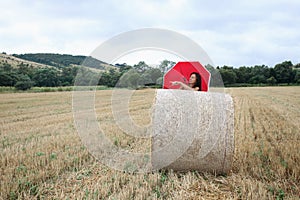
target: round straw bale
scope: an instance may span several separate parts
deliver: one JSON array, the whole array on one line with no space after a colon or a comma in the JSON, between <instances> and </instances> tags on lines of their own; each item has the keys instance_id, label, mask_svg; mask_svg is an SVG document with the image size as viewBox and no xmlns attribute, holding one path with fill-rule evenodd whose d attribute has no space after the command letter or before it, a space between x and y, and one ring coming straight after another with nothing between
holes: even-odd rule
<instances>
[{"instance_id":1,"label":"round straw bale","mask_svg":"<svg viewBox=\"0 0 300 200\"><path fill-rule=\"evenodd\" d=\"M207 171L217 173L226 173L230 170L234 152L234 113L233 102L231 96L225 93L209 92L201 92L181 90L167 90L159 89L157 92L155 102L153 106L152 125L153 131L151 149L151 162L153 169L172 169L175 171L186 171L190 170Z\"/></svg>"}]
</instances>

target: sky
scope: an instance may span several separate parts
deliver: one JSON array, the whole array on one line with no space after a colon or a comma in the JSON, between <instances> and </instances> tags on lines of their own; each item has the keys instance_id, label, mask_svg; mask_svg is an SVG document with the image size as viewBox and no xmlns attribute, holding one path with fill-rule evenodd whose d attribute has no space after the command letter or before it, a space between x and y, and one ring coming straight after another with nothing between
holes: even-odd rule
<instances>
[{"instance_id":1,"label":"sky","mask_svg":"<svg viewBox=\"0 0 300 200\"><path fill-rule=\"evenodd\" d=\"M238 67L243 66L266 65L271 67L288 59L294 64L300 63L300 0L232 0L222 1L212 0L208 1L200 0L103 0L87 0L83 1L73 0L0 0L1 9L0 16L0 51L8 54L39 53L57 53L77 55L90 55L97 47L113 37L126 32L144 28L156 28L174 31L187 37L197 43L207 54L215 66L220 66L224 65ZM180 60L176 55L164 52L146 50L127 54L116 62L132 64L142 60L150 64L154 64L164 59L169 59L175 61Z\"/></svg>"}]
</instances>

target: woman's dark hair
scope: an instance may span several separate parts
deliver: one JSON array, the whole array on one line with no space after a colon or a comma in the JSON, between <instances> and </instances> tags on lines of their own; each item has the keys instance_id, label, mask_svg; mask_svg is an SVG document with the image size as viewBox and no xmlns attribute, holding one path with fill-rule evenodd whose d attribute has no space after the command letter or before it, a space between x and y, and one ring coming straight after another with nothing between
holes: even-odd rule
<instances>
[{"instance_id":1,"label":"woman's dark hair","mask_svg":"<svg viewBox=\"0 0 300 200\"><path fill-rule=\"evenodd\" d=\"M198 87L199 87L199 91L201 91L201 77L199 73L195 72L194 72L190 74L190 76L194 74L195 74L196 78L196 83L194 84L193 88Z\"/></svg>"}]
</instances>

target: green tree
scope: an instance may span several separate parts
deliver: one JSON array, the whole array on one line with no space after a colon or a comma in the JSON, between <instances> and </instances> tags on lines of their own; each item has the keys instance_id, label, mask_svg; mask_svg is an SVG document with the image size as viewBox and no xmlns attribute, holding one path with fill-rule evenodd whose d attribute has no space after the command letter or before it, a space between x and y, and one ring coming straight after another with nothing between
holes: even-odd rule
<instances>
[{"instance_id":1,"label":"green tree","mask_svg":"<svg viewBox=\"0 0 300 200\"><path fill-rule=\"evenodd\" d=\"M150 74L148 73L143 73L140 77L139 81L139 85L143 85L155 83L152 79Z\"/></svg>"},{"instance_id":2,"label":"green tree","mask_svg":"<svg viewBox=\"0 0 300 200\"><path fill-rule=\"evenodd\" d=\"M17 73L20 74L25 74L29 76L30 77L32 77L33 73L34 70L32 66L29 66L29 64L24 64L22 61L21 63L17 65Z\"/></svg>"},{"instance_id":3,"label":"green tree","mask_svg":"<svg viewBox=\"0 0 300 200\"><path fill-rule=\"evenodd\" d=\"M154 82L159 78L164 76L163 75L163 74L159 69L155 68L153 69L151 69L150 72L149 71L151 77Z\"/></svg>"},{"instance_id":4,"label":"green tree","mask_svg":"<svg viewBox=\"0 0 300 200\"><path fill-rule=\"evenodd\" d=\"M133 67L136 71L140 73L143 73L147 70L151 68L143 61L140 61L139 63L133 66Z\"/></svg>"},{"instance_id":5,"label":"green tree","mask_svg":"<svg viewBox=\"0 0 300 200\"><path fill-rule=\"evenodd\" d=\"M118 70L114 69L109 69L111 70L101 73L101 76L99 80L98 85L105 85L109 87L113 87L116 86L117 83L121 75L121 74Z\"/></svg>"},{"instance_id":6,"label":"green tree","mask_svg":"<svg viewBox=\"0 0 300 200\"><path fill-rule=\"evenodd\" d=\"M106 86L110 84L110 80L111 78L108 72L103 72L103 74L102 72L99 80L98 85L105 85Z\"/></svg>"},{"instance_id":7,"label":"green tree","mask_svg":"<svg viewBox=\"0 0 300 200\"><path fill-rule=\"evenodd\" d=\"M167 60L163 60L163 62L162 60L159 66L159 68L163 74L164 74L176 64L175 62Z\"/></svg>"},{"instance_id":8,"label":"green tree","mask_svg":"<svg viewBox=\"0 0 300 200\"><path fill-rule=\"evenodd\" d=\"M57 69L53 68L40 68L35 71L34 70L33 77L33 81L34 81L36 86L41 87L53 87L60 86L59 73L59 72Z\"/></svg>"},{"instance_id":9,"label":"green tree","mask_svg":"<svg viewBox=\"0 0 300 200\"><path fill-rule=\"evenodd\" d=\"M63 67L59 77L59 81L60 81L62 86L69 86L74 85L74 81L77 74L78 68L79 67L73 67L69 66L67 67Z\"/></svg>"},{"instance_id":10,"label":"green tree","mask_svg":"<svg viewBox=\"0 0 300 200\"><path fill-rule=\"evenodd\" d=\"M255 84L266 83L268 78L270 77L270 71L268 67L264 65L255 65L255 66L251 68L251 72L250 75L251 77L249 81L250 83Z\"/></svg>"},{"instance_id":11,"label":"green tree","mask_svg":"<svg viewBox=\"0 0 300 200\"><path fill-rule=\"evenodd\" d=\"M163 83L163 77L159 77L156 81L157 86L158 85L161 85L162 87Z\"/></svg>"},{"instance_id":12,"label":"green tree","mask_svg":"<svg viewBox=\"0 0 300 200\"><path fill-rule=\"evenodd\" d=\"M140 79L140 74L136 73L132 73L128 78L128 84L129 88L136 88L140 85L138 84Z\"/></svg>"},{"instance_id":13,"label":"green tree","mask_svg":"<svg viewBox=\"0 0 300 200\"><path fill-rule=\"evenodd\" d=\"M120 87L133 88L137 88L139 85L141 80L141 76L136 70L132 69L133 70L130 70L122 75L120 78L117 86Z\"/></svg>"},{"instance_id":14,"label":"green tree","mask_svg":"<svg viewBox=\"0 0 300 200\"><path fill-rule=\"evenodd\" d=\"M19 74L18 74L15 69L14 71L10 64L5 63L0 66L0 86L10 86L10 87L14 86L19 79Z\"/></svg>"},{"instance_id":15,"label":"green tree","mask_svg":"<svg viewBox=\"0 0 300 200\"><path fill-rule=\"evenodd\" d=\"M1 68L5 71L9 72L13 70L13 67L9 64L8 64L6 60L6 63L1 63Z\"/></svg>"},{"instance_id":16,"label":"green tree","mask_svg":"<svg viewBox=\"0 0 300 200\"><path fill-rule=\"evenodd\" d=\"M76 77L74 81L74 85L79 86L95 86L99 82L100 74L100 73L93 71L85 67L79 67L77 73Z\"/></svg>"},{"instance_id":17,"label":"green tree","mask_svg":"<svg viewBox=\"0 0 300 200\"><path fill-rule=\"evenodd\" d=\"M291 61L286 61L279 64L276 64L274 68L275 74L276 72L276 77L275 77L278 83L292 83L294 78L294 73L292 69L293 65Z\"/></svg>"},{"instance_id":18,"label":"green tree","mask_svg":"<svg viewBox=\"0 0 300 200\"><path fill-rule=\"evenodd\" d=\"M237 77L236 82L239 83L249 83L249 82L251 75L251 69L250 67L242 66L233 70L235 71Z\"/></svg>"},{"instance_id":19,"label":"green tree","mask_svg":"<svg viewBox=\"0 0 300 200\"><path fill-rule=\"evenodd\" d=\"M237 83L236 82L237 77L233 69L233 67L225 66L223 66L219 71L223 80L225 86L226 85Z\"/></svg>"},{"instance_id":20,"label":"green tree","mask_svg":"<svg viewBox=\"0 0 300 200\"><path fill-rule=\"evenodd\" d=\"M20 79L16 82L15 87L16 89L21 90L26 90L30 89L33 85L33 83L28 75L20 75L19 78Z\"/></svg>"},{"instance_id":21,"label":"green tree","mask_svg":"<svg viewBox=\"0 0 300 200\"><path fill-rule=\"evenodd\" d=\"M271 77L267 79L267 83L270 85L275 85L277 82L276 78L273 76L271 76Z\"/></svg>"},{"instance_id":22,"label":"green tree","mask_svg":"<svg viewBox=\"0 0 300 200\"><path fill-rule=\"evenodd\" d=\"M149 77L148 83L155 83L157 79L163 76L162 71L161 73L160 69L156 68L152 68L148 70L142 75L146 74L145 75Z\"/></svg>"},{"instance_id":23,"label":"green tree","mask_svg":"<svg viewBox=\"0 0 300 200\"><path fill-rule=\"evenodd\" d=\"M275 68L270 68L269 71L270 77L274 77L275 78L276 77L276 73L274 69Z\"/></svg>"},{"instance_id":24,"label":"green tree","mask_svg":"<svg viewBox=\"0 0 300 200\"><path fill-rule=\"evenodd\" d=\"M294 83L300 84L300 69L296 70L294 71L296 71L294 81Z\"/></svg>"},{"instance_id":25,"label":"green tree","mask_svg":"<svg viewBox=\"0 0 300 200\"><path fill-rule=\"evenodd\" d=\"M0 86L14 86L16 81L12 78L14 77L11 77L10 73L0 68Z\"/></svg>"},{"instance_id":26,"label":"green tree","mask_svg":"<svg viewBox=\"0 0 300 200\"><path fill-rule=\"evenodd\" d=\"M115 66L119 68L119 72L122 74L123 74L133 68L132 66L128 65L125 63L121 64L116 64Z\"/></svg>"},{"instance_id":27,"label":"green tree","mask_svg":"<svg viewBox=\"0 0 300 200\"><path fill-rule=\"evenodd\" d=\"M267 81L266 77L261 74L255 74L254 76L253 74L249 81L249 83L253 84L257 84L266 83Z\"/></svg>"}]
</instances>

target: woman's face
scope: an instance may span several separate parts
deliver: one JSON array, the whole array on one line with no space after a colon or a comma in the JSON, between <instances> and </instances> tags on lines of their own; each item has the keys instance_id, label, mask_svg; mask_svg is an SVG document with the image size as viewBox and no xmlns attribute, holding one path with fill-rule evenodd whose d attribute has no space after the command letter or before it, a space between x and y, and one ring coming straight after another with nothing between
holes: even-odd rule
<instances>
[{"instance_id":1,"label":"woman's face","mask_svg":"<svg viewBox=\"0 0 300 200\"><path fill-rule=\"evenodd\" d=\"M196 82L196 76L197 75L193 74L190 76L189 83L190 84L195 84Z\"/></svg>"}]
</instances>

